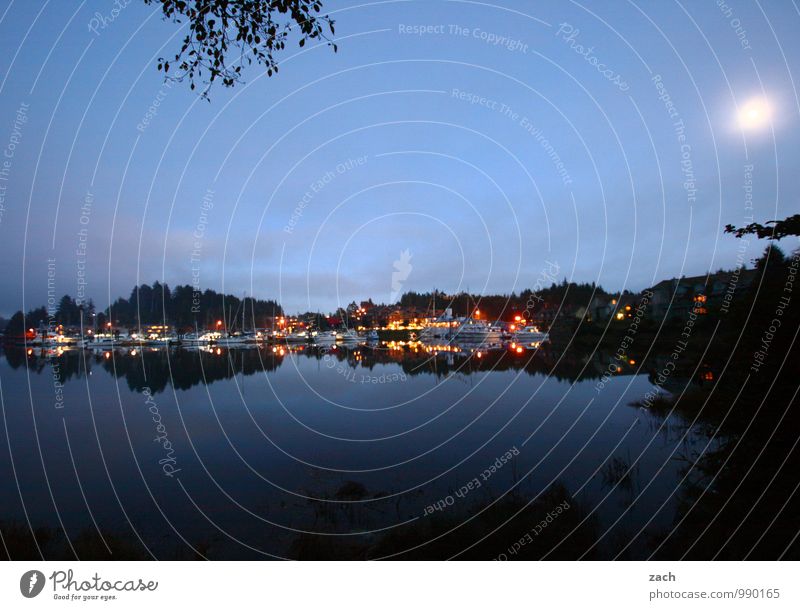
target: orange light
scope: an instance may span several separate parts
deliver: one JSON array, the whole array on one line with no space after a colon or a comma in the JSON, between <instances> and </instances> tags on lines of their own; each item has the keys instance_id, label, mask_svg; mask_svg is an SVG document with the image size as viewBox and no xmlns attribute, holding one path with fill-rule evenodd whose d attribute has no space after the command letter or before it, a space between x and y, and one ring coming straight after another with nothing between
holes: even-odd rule
<instances>
[{"instance_id":1,"label":"orange light","mask_svg":"<svg viewBox=\"0 0 800 610\"><path fill-rule=\"evenodd\" d=\"M514 317L514 320L517 322L521 321L522 317L518 315Z\"/></svg>"},{"instance_id":2,"label":"orange light","mask_svg":"<svg viewBox=\"0 0 800 610\"><path fill-rule=\"evenodd\" d=\"M111 355L111 353L110 352L106 352L105 351L104 356L106 359L110 359Z\"/></svg>"},{"instance_id":3,"label":"orange light","mask_svg":"<svg viewBox=\"0 0 800 610\"><path fill-rule=\"evenodd\" d=\"M519 346L521 347L517 347L516 350L517 353L523 353L524 350L523 347Z\"/></svg>"},{"instance_id":4,"label":"orange light","mask_svg":"<svg viewBox=\"0 0 800 610\"><path fill-rule=\"evenodd\" d=\"M630 359L629 362L630 365L635 365L636 363L636 361L632 359Z\"/></svg>"},{"instance_id":5,"label":"orange light","mask_svg":"<svg viewBox=\"0 0 800 610\"><path fill-rule=\"evenodd\" d=\"M513 330L512 331L516 329L516 325L512 324L511 324L509 328L511 329L509 330Z\"/></svg>"},{"instance_id":6,"label":"orange light","mask_svg":"<svg viewBox=\"0 0 800 610\"><path fill-rule=\"evenodd\" d=\"M216 323L216 324L218 327L222 325L222 321L218 320Z\"/></svg>"}]
</instances>

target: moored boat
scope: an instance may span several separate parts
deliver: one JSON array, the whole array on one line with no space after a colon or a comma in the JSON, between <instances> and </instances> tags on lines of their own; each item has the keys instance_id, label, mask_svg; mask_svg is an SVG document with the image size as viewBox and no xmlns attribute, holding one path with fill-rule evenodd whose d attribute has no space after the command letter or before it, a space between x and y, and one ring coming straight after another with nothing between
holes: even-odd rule
<instances>
[{"instance_id":1,"label":"moored boat","mask_svg":"<svg viewBox=\"0 0 800 610\"><path fill-rule=\"evenodd\" d=\"M337 339L346 343L352 343L357 342L362 340L362 336L359 336L357 332L351 329L346 329L348 330L343 331Z\"/></svg>"},{"instance_id":2,"label":"moored boat","mask_svg":"<svg viewBox=\"0 0 800 610\"><path fill-rule=\"evenodd\" d=\"M502 340L502 330L498 327L492 326L482 321L466 317L458 327L454 328L450 338L459 342L484 343L494 343Z\"/></svg>"},{"instance_id":3,"label":"moored boat","mask_svg":"<svg viewBox=\"0 0 800 610\"><path fill-rule=\"evenodd\" d=\"M313 334L312 338L314 343L322 345L329 345L335 343L337 339L337 333L334 331L320 331Z\"/></svg>"},{"instance_id":4,"label":"moored boat","mask_svg":"<svg viewBox=\"0 0 800 610\"><path fill-rule=\"evenodd\" d=\"M549 341L549 336L546 332L541 332L537 326L527 326L516 331L513 335L514 342L525 347L530 346L537 347L543 343Z\"/></svg>"},{"instance_id":5,"label":"moored boat","mask_svg":"<svg viewBox=\"0 0 800 610\"><path fill-rule=\"evenodd\" d=\"M287 334L282 340L288 343L306 343L311 338L308 332L304 330L300 330Z\"/></svg>"}]
</instances>

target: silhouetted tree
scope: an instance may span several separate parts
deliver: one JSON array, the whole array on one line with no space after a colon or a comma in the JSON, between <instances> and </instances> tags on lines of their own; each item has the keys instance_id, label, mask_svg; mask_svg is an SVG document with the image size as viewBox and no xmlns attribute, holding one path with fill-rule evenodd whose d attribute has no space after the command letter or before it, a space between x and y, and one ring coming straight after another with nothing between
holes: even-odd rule
<instances>
[{"instance_id":1,"label":"silhouetted tree","mask_svg":"<svg viewBox=\"0 0 800 610\"><path fill-rule=\"evenodd\" d=\"M25 317L22 311L17 311L11 318L5 330L6 334L10 336L14 335L18 335L23 333L25 329Z\"/></svg>"},{"instance_id":2,"label":"silhouetted tree","mask_svg":"<svg viewBox=\"0 0 800 610\"><path fill-rule=\"evenodd\" d=\"M76 325L79 321L80 310L74 299L68 295L64 295L60 301L56 313L56 318L61 324L68 325Z\"/></svg>"},{"instance_id":3,"label":"silhouetted tree","mask_svg":"<svg viewBox=\"0 0 800 610\"><path fill-rule=\"evenodd\" d=\"M206 98L212 84L219 79L228 88L240 81L243 63L250 64L254 61L265 66L267 75L271 76L278 71L277 52L284 50L290 34L295 31L299 34L298 44L302 48L308 40L325 40L336 52L337 46L327 38L326 32L334 33L334 21L328 17L319 15L323 5L320 0L144 0L145 4L160 4L164 17L176 23L188 20L189 32L184 38L180 49L171 61L164 58L159 58L158 68L175 81L189 80L191 90L195 89L198 79L206 86L202 95ZM231 61L231 51L235 55ZM168 74L171 68L173 76Z\"/></svg>"},{"instance_id":4,"label":"silhouetted tree","mask_svg":"<svg viewBox=\"0 0 800 610\"><path fill-rule=\"evenodd\" d=\"M741 228L737 228L730 224L726 225L725 232L734 234L738 239L745 235L754 234L760 239L764 238L776 240L779 240L787 236L800 236L800 214L796 214L785 219L769 221L764 224L756 223L752 223Z\"/></svg>"}]
</instances>

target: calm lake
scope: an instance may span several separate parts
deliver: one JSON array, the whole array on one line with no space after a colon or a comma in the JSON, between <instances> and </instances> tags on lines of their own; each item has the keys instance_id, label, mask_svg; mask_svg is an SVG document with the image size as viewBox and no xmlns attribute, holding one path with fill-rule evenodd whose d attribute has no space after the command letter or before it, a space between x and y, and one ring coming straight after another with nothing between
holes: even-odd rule
<instances>
[{"instance_id":1,"label":"calm lake","mask_svg":"<svg viewBox=\"0 0 800 610\"><path fill-rule=\"evenodd\" d=\"M573 556L645 558L675 521L687 460L704 450L709 440L674 418L657 417L632 404L654 386L632 366L600 380L612 359L599 354L572 359L550 352L430 350L421 345L396 347L151 349L49 353L7 349L0 359L3 421L0 446L0 519L6 529L46 528L66 555L88 548L113 551L117 543L137 557L166 559L198 556L220 559L399 556L412 547L425 556L428 541L444 533L452 538L447 549L429 555L495 559L538 524L528 520L476 556L479 524L487 507L536 505L545 522L526 544L542 541L541 529L558 525L560 549L582 543ZM589 538L569 535L580 525L592 527ZM569 504L557 512L556 496Z\"/></svg>"}]
</instances>

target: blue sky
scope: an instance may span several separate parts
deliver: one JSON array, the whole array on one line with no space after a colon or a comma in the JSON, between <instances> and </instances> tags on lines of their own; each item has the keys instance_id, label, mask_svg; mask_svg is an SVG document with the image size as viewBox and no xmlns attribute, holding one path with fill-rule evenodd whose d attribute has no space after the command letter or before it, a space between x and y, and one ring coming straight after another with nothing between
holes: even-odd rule
<instances>
[{"instance_id":1,"label":"blue sky","mask_svg":"<svg viewBox=\"0 0 800 610\"><path fill-rule=\"evenodd\" d=\"M82 266L86 292L102 307L138 282L192 283L193 273L203 287L278 299L290 310L331 310L354 299L389 300L395 263L407 249L412 257L401 289L505 293L533 286L541 273L557 263L560 277L596 282L611 290L639 290L667 277L699 274L736 264L739 242L721 232L724 225L767 220L800 212L798 193L798 11L791 2L473 2L447 1L331 2L339 49L288 46L278 77L268 78L254 65L246 70L244 83L232 89L213 88L210 104L181 84L165 85L156 60L177 50L183 31L138 0L130 0L112 21L113 1L0 3L0 146L10 164L1 183L0 250L5 272L0 279L0 314L39 305L47 298L48 259L55 259L57 293L77 294ZM744 127L736 117L742 107L761 98L772 108L768 120ZM765 244L750 243L743 255L754 258ZM745 195L745 181L752 180L752 211ZM155 99L160 105L147 124L142 123ZM17 110L27 103L26 122L17 121ZM85 266L78 251L82 237L86 247Z\"/></svg>"}]
</instances>

